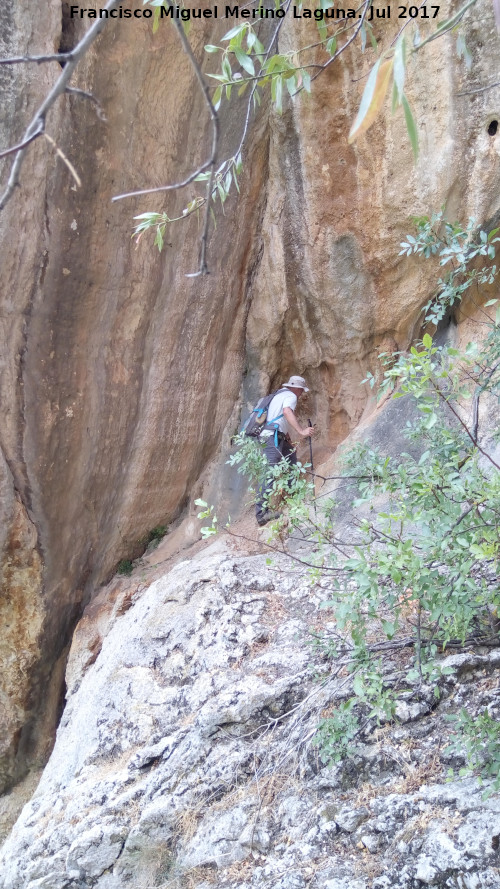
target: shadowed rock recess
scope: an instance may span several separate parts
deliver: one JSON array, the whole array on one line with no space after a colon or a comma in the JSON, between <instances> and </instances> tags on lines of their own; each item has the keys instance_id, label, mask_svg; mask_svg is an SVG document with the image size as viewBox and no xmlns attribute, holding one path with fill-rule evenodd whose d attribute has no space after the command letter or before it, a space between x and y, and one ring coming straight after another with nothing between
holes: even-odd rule
<instances>
[{"instance_id":1,"label":"shadowed rock recess","mask_svg":"<svg viewBox=\"0 0 500 889\"><path fill-rule=\"evenodd\" d=\"M346 53L315 82L312 94L286 100L284 115L256 115L246 144L240 196L231 195L209 239L209 276L185 277L197 268L200 224L194 216L168 229L161 255L145 235L137 248L130 236L134 215L155 209L177 216L198 191L112 203L113 194L183 178L207 155L211 124L192 72L168 21L154 34L148 21L112 21L78 69L71 84L98 97L107 121L81 95L63 95L47 116L46 131L79 172L81 188L47 139L31 144L16 192L0 217L1 269L0 314L0 793L0 833L33 789L28 780L17 799L13 786L47 761L61 716L55 749L35 794L0 854L0 889L145 889L165 882L205 889L214 882L238 889L358 889L431 885L455 889L499 887L500 804L470 781L442 785L447 769L440 748L445 710L455 711L471 689L497 707L490 685L499 656L484 653L468 668L456 661L437 710L423 696L419 722L368 737L349 766L323 767L311 742L319 715L347 692L339 679L317 684L303 639L307 626L324 621L317 596L298 575L276 579L258 556L238 556L218 543L153 581L106 586L120 561L141 554L151 529L186 518L184 537L197 538L194 499L201 495L236 517L245 495L224 463L242 411L294 372L305 375L312 389L306 408L320 429L318 452L324 459L375 410L374 399L360 383L380 352L405 347L419 331L419 313L435 286L436 268L397 255L412 216L445 206L448 216L488 225L500 215L500 136L490 124L500 116L498 89L468 94L494 81L500 68L500 45L488 0L479 0L463 27L473 62L470 71L456 58L454 34L428 45L424 63L412 60L408 93L419 128L420 157L414 166L402 114L386 114L352 147L346 139L372 59ZM42 11L30 0L1 0L0 56L50 53L73 46L89 23L69 20L67 0L45 0ZM16 143L61 68L51 65L0 67L0 148ZM223 107L221 156L234 152L245 122L245 97ZM195 21L189 36L200 59L203 45L221 40L227 21ZM282 51L318 34L289 16L279 37ZM0 160L1 182L8 180L9 158ZM373 24L395 31L397 21Z\"/></svg>"}]
</instances>

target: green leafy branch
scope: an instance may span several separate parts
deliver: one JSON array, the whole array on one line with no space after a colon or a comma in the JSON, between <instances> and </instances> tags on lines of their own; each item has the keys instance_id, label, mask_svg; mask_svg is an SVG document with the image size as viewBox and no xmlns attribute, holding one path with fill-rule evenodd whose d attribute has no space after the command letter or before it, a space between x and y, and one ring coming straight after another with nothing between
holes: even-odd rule
<instances>
[{"instance_id":1,"label":"green leafy branch","mask_svg":"<svg viewBox=\"0 0 500 889\"><path fill-rule=\"evenodd\" d=\"M485 709L474 717L466 709L462 708L458 714L444 717L455 727L450 743L446 749L446 753L457 753L465 757L466 765L458 771L459 776L463 777L474 774L482 780L492 780L492 784L488 788L485 794L485 798L500 790L500 723ZM454 772L450 769L449 778L454 778Z\"/></svg>"},{"instance_id":2,"label":"green leafy branch","mask_svg":"<svg viewBox=\"0 0 500 889\"><path fill-rule=\"evenodd\" d=\"M417 231L415 236L408 235L401 245L400 255L418 255L428 258L435 255L439 258L440 266L452 266L445 276L439 278L435 292L424 308L426 322L437 324L451 307L462 300L465 293L473 286L493 285L497 271L496 265L491 263L480 268L471 265L480 256L492 261L495 257L495 246L500 240L497 236L500 229L496 228L488 232L477 229L477 221L471 217L466 226L448 222L442 210L431 215L413 218ZM486 302L485 307L496 305L499 301L495 298ZM500 324L500 305L497 310L496 324Z\"/></svg>"},{"instance_id":3,"label":"green leafy branch","mask_svg":"<svg viewBox=\"0 0 500 889\"><path fill-rule=\"evenodd\" d=\"M250 87L243 131L237 151L215 169L218 135L215 139L211 159L183 183L122 195L117 198L186 186L189 182L207 180L205 196L193 195L180 215L171 217L167 212L140 214L134 233L138 241L147 229L155 229L155 245L162 250L166 225L185 219L205 207L205 225L202 239L204 251L206 247L209 215L215 223L212 201L217 197L223 206L233 182L239 191L237 176L240 172L243 148L248 131L251 110L255 110L261 103L261 89L269 85L272 105L278 113L282 114L286 95L293 97L302 91L311 92L312 82L359 37L362 53L366 50L368 36L373 51L380 52L371 24L366 19L372 0L364 0L356 14L360 18L356 22L325 20L328 10L334 7L334 0L321 0L315 15L319 41L284 52L279 51L278 38L283 21L280 17L265 48L250 20L241 21L221 38L221 45L207 44L204 50L210 55L220 54L221 59L219 73L208 73L208 77L218 82L212 97L208 99L207 87L191 50L190 57L209 103L215 122L223 99L230 100L234 89L240 98ZM422 41L415 20L406 23L390 46L381 52L369 74L358 112L349 134L351 144L368 130L379 114L392 83L392 113L402 107L407 130L415 159L419 153L418 130L405 90L409 57L431 40L457 27L475 0L469 0L458 12L438 27L437 31ZM469 68L471 59L463 34L459 33L457 39L457 51ZM171 0L142 0L155 6L154 30L156 29L161 6L172 6ZM292 0L275 0L275 10L287 14ZM323 47L329 58L324 62L306 54ZM448 287L447 296L453 300L460 297L461 292L457 284L452 293ZM406 30L412 24L415 28L413 43L408 42ZM341 44L339 37L351 30L351 35ZM182 24L174 21L178 30L182 30ZM203 255L201 265L205 264Z\"/></svg>"},{"instance_id":4,"label":"green leafy branch","mask_svg":"<svg viewBox=\"0 0 500 889\"><path fill-rule=\"evenodd\" d=\"M209 520L210 524L202 526L200 533L203 539L207 539L212 536L216 535L218 532L218 519L213 505L210 505L205 501L201 499L195 499L194 504L201 509L197 516L201 520Z\"/></svg>"},{"instance_id":5,"label":"green leafy branch","mask_svg":"<svg viewBox=\"0 0 500 889\"><path fill-rule=\"evenodd\" d=\"M166 212L147 212L134 217L138 222L133 232L137 245L143 234L151 229L156 231L154 243L160 252L163 248L166 228L169 224L187 219L194 214L198 214L201 209L218 198L223 207L233 183L239 193L238 175L242 172L242 162L241 155L239 154L224 161L214 173L208 172L201 172L194 178L194 182L205 182L212 187L210 192L192 197L179 216L170 218ZM216 223L212 208L209 208L215 225Z\"/></svg>"},{"instance_id":6,"label":"green leafy branch","mask_svg":"<svg viewBox=\"0 0 500 889\"><path fill-rule=\"evenodd\" d=\"M359 8L362 12L358 22L356 10L356 24L343 20L342 24L336 23L335 34L329 31L333 23L327 24L323 18L315 18L320 40L284 53L276 52L271 54L270 50L276 42L282 18L279 22L266 50L255 32L253 25L247 21L240 23L225 34L221 39L227 46L205 45L205 51L211 54L221 52L221 73L207 75L220 82L213 96L214 105L219 108L223 97L230 99L233 87L237 87L238 96L243 95L249 83L260 86L270 84L272 104L278 113L282 114L285 91L292 97L302 90L311 92L311 82L345 50L356 36L361 35L362 52L365 48L367 32L375 49L377 45L371 26L365 19L372 0L366 0ZM307 52L322 47L330 58L325 62L299 62L300 57ZM318 12L324 15L327 10L334 7L334 0L320 0ZM340 47L338 41L340 35L354 29L354 35ZM261 103L259 91L254 89L252 97L254 108ZM290 6L290 0L281 6L276 2L276 8L282 8L286 14ZM234 59L243 72L233 70ZM296 8L302 11L302 2Z\"/></svg>"}]
</instances>

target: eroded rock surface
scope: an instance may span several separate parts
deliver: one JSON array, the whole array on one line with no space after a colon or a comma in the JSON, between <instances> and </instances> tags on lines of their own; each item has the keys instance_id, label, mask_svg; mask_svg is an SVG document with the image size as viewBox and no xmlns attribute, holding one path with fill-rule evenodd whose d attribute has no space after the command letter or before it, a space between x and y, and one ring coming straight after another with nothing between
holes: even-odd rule
<instances>
[{"instance_id":1,"label":"eroded rock surface","mask_svg":"<svg viewBox=\"0 0 500 889\"><path fill-rule=\"evenodd\" d=\"M500 801L498 794L487 799L474 779L442 783L452 760L446 750L448 729L444 717L473 697L475 706L500 715L499 687L500 651L449 656L446 664L454 671L443 679L439 706L430 688L412 698L424 704L418 711L402 707L398 726L369 729L349 759L325 767L313 742L319 718L350 694L351 680L308 643L308 627L329 626L329 613L319 608L327 592L291 569L290 562L269 568L265 556L237 557L220 540L193 560L186 560L116 611L97 658L92 650L91 620L83 621L75 637L68 668L68 699L52 756L33 799L27 804L0 856L0 889L109 889L189 886L202 889L214 884L232 889L374 889L434 887L441 889L492 889L499 886Z\"/></svg>"}]
</instances>

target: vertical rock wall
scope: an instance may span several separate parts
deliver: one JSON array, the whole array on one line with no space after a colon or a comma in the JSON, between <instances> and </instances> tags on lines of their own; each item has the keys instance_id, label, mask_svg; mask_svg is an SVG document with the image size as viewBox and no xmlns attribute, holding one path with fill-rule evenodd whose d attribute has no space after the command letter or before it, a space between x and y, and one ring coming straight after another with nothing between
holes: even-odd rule
<instances>
[{"instance_id":1,"label":"vertical rock wall","mask_svg":"<svg viewBox=\"0 0 500 889\"><path fill-rule=\"evenodd\" d=\"M164 22L155 37L147 20L110 24L72 82L98 97L108 121L100 122L92 104L77 96L62 97L47 118L47 131L76 168L83 183L79 190L68 170L42 138L32 147L22 171L21 184L2 217L2 402L5 420L0 433L5 472L3 507L5 518L4 604L8 614L14 591L10 582L12 546L22 549L21 563L30 566L30 584L16 600L17 633L29 638L30 662L22 683L10 661L2 672L5 696L12 696L16 716L8 717L5 773L12 773L21 726L36 726L46 707L46 694L38 694L40 675L50 686L50 668L65 648L82 604L122 558L131 555L151 528L168 522L182 510L203 467L214 454L238 396L244 359L244 329L248 299L247 278L257 250L252 236L262 212L267 155L265 134L259 130L249 142L255 165L243 190L239 210L249 227L235 226L235 208L219 221L208 278L187 278L197 268L200 222L194 217L170 229L162 255L145 238L137 250L131 239L132 215L150 208L179 214L193 193L111 204L111 197L130 188L176 180L205 159L210 135L209 116L170 24ZM51 51L77 39L88 22L73 24L71 35L62 30L64 6L54 0L43 18L44 29L23 35L22 23L30 18L29 4L7 4L11 54ZM60 67L51 63L34 79L33 69L17 69L2 130L1 145L16 141L45 89L57 76ZM242 124L240 107L226 115L223 151L230 151ZM210 36L201 27L192 37L198 55Z\"/></svg>"},{"instance_id":2,"label":"vertical rock wall","mask_svg":"<svg viewBox=\"0 0 500 889\"><path fill-rule=\"evenodd\" d=\"M405 347L418 330L420 310L435 286L437 266L398 258L400 240L412 229L411 216L429 213L443 206L451 219L466 220L471 214L483 225L494 219L500 208L500 138L488 134L489 122L500 117L500 88L464 95L497 80L500 46L490 8L481 2L463 23L472 62L470 72L457 57L454 42L440 39L408 60L406 91L418 125L420 152L418 162L414 161L401 107L393 117L388 107L371 128L351 146L346 142L374 56L370 49L361 57L358 49L345 54L313 83L312 96L302 93L281 118L272 118L268 196L263 227L264 248L247 327L249 365L262 385L294 370L305 373L317 397L308 404L323 432L323 442L333 448L354 428L365 410L373 406L360 383L380 352ZM289 17L282 32L282 51L317 40L315 25ZM385 48L406 22L393 19L399 8L392 7L392 20L373 20L375 36ZM451 10L441 5L438 19L443 22ZM311 56L310 63L324 61L323 55ZM430 32L419 22L422 38Z\"/></svg>"}]
</instances>

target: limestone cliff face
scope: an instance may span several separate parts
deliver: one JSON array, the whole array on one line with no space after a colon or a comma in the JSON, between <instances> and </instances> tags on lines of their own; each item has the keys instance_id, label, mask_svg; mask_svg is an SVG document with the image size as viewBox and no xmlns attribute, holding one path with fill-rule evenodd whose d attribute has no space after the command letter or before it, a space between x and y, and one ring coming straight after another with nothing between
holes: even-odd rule
<instances>
[{"instance_id":1,"label":"limestone cliff face","mask_svg":"<svg viewBox=\"0 0 500 889\"><path fill-rule=\"evenodd\" d=\"M374 355L382 348L407 345L431 285L432 272L397 259L398 242L408 229L408 215L446 204L453 215L489 220L497 214L500 138L487 135L488 124L497 113L497 91L459 98L460 89L484 86L498 69L500 51L488 5L480 1L468 31L474 64L468 77L441 41L428 51L425 67L415 61L410 96L419 123L422 151L414 168L401 117L383 117L357 146L347 147L346 136L361 94L359 80L371 62L345 56L315 83L312 97L298 97L281 118L258 119L247 144L241 198L229 200L211 239L208 278L186 278L197 267L197 219L171 227L162 255L143 242L137 250L130 238L132 215L151 209L182 211L187 195L110 204L114 193L180 178L206 155L210 124L190 69L167 22L154 37L148 22L111 23L74 78L74 85L92 91L105 109L107 124L99 120L92 105L76 95L63 97L48 116L47 131L78 170L83 186L78 190L66 167L42 138L30 150L17 192L0 219L2 246L1 500L2 606L8 629L2 651L2 696L9 698L0 767L0 784L6 787L39 752L38 736L42 719L47 738L57 719L60 663L82 604L150 529L181 514L206 469L237 422L240 399L253 401L264 386L281 382L292 370L306 374L315 389L310 405L321 426L325 450L336 446L369 407L368 396L358 385ZM37 17L29 0L5 0L0 11L4 54L39 53L73 45L86 23L70 21L66 2L48 0ZM1 145L13 144L57 72L56 66L22 67L2 70ZM224 111L225 152L235 148L246 108L236 105ZM228 23L205 21L190 33L196 52L222 34ZM286 50L304 26L289 19L280 37Z\"/></svg>"}]
</instances>

